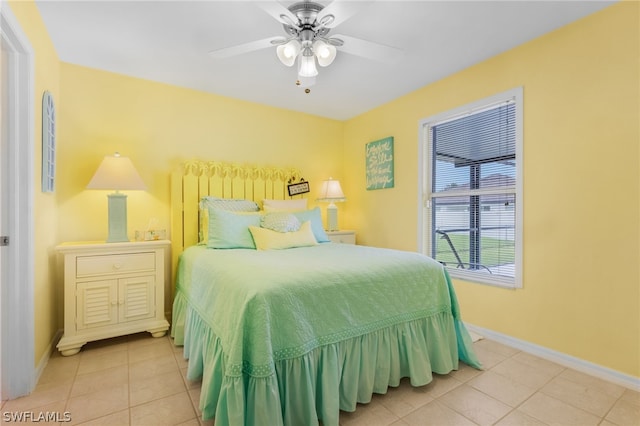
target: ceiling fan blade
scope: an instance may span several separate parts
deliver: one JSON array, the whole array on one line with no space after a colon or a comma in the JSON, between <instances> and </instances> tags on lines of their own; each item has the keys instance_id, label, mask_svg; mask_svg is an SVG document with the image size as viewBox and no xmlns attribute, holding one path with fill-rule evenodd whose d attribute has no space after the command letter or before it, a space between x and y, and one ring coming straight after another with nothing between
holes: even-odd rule
<instances>
[{"instance_id":1,"label":"ceiling fan blade","mask_svg":"<svg viewBox=\"0 0 640 426\"><path fill-rule=\"evenodd\" d=\"M361 1L345 1L335 0L327 6L318 14L317 21L322 22L328 15L332 15L335 18L326 24L326 27L334 28L350 18L367 6L371 2Z\"/></svg>"},{"instance_id":2,"label":"ceiling fan blade","mask_svg":"<svg viewBox=\"0 0 640 426\"><path fill-rule=\"evenodd\" d=\"M292 26L297 26L298 21L297 17L293 14L285 7L276 1L274 0L268 1L261 1L257 2L258 7L259 7L275 19L281 23Z\"/></svg>"},{"instance_id":3,"label":"ceiling fan blade","mask_svg":"<svg viewBox=\"0 0 640 426\"><path fill-rule=\"evenodd\" d=\"M214 59L222 59L246 53L274 46L282 42L286 42L286 39L282 37L271 37L254 41L234 46L219 49L208 52Z\"/></svg>"},{"instance_id":4,"label":"ceiling fan blade","mask_svg":"<svg viewBox=\"0 0 640 426\"><path fill-rule=\"evenodd\" d=\"M334 35L330 40L334 38L341 40L345 43L339 47L339 51L354 55L388 63L393 63L397 61L402 57L404 53L401 49L345 35Z\"/></svg>"}]
</instances>

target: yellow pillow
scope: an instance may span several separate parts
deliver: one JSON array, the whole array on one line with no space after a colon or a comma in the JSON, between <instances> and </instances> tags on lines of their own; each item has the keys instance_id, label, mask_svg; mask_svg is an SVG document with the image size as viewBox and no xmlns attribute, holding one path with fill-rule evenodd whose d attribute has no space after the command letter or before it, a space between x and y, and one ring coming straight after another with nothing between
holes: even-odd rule
<instances>
[{"instance_id":1,"label":"yellow pillow","mask_svg":"<svg viewBox=\"0 0 640 426\"><path fill-rule=\"evenodd\" d=\"M279 232L268 229L255 226L248 226L253 237L257 250L285 249L297 247L312 246L318 244L312 230L310 221L306 221L301 226L299 230L294 232Z\"/></svg>"}]
</instances>

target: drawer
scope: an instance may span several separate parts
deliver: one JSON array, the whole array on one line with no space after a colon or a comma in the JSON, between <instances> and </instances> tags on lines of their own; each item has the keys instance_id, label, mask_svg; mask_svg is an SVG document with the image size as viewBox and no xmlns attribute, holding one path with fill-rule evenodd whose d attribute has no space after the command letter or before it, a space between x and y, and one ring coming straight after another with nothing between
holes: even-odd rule
<instances>
[{"instance_id":1,"label":"drawer","mask_svg":"<svg viewBox=\"0 0 640 426\"><path fill-rule=\"evenodd\" d=\"M155 269L155 255L152 251L148 253L140 253L112 255L79 256L76 261L76 277L95 275L136 272L139 271L149 271Z\"/></svg>"},{"instance_id":2,"label":"drawer","mask_svg":"<svg viewBox=\"0 0 640 426\"><path fill-rule=\"evenodd\" d=\"M344 234L339 234L329 235L329 239L333 242L335 243L348 244L355 244L356 242L356 238L354 233L346 233Z\"/></svg>"}]
</instances>

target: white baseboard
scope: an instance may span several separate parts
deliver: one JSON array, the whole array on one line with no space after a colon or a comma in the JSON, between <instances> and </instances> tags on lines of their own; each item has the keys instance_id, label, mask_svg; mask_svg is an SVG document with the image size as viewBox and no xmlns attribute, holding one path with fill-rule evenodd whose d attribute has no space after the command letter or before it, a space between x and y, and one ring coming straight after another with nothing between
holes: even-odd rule
<instances>
[{"instance_id":1,"label":"white baseboard","mask_svg":"<svg viewBox=\"0 0 640 426\"><path fill-rule=\"evenodd\" d=\"M57 343L60 339L64 331L60 329L56 333L51 341L48 346L35 369L33 377L32 389L34 390L38 382L40 377L45 369L51 354L55 347Z\"/></svg>"},{"instance_id":2,"label":"white baseboard","mask_svg":"<svg viewBox=\"0 0 640 426\"><path fill-rule=\"evenodd\" d=\"M619 385L640 392L640 378L633 376L602 366L559 352L519 339L487 329L466 323L467 331L476 333L486 338L556 363Z\"/></svg>"}]
</instances>

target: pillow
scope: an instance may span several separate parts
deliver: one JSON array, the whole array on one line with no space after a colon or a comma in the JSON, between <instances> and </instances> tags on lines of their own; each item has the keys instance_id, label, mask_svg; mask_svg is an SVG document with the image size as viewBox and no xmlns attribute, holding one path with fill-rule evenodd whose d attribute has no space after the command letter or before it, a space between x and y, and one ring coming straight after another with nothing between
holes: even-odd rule
<instances>
[{"instance_id":1,"label":"pillow","mask_svg":"<svg viewBox=\"0 0 640 426\"><path fill-rule=\"evenodd\" d=\"M301 199L285 200L277 200L263 199L263 209L268 212L279 211L286 211L307 210L307 198L302 198Z\"/></svg>"},{"instance_id":2,"label":"pillow","mask_svg":"<svg viewBox=\"0 0 640 426\"><path fill-rule=\"evenodd\" d=\"M300 229L301 224L297 217L290 213L284 212L275 212L273 213L268 213L262 216L260 227L279 232L294 232Z\"/></svg>"},{"instance_id":3,"label":"pillow","mask_svg":"<svg viewBox=\"0 0 640 426\"><path fill-rule=\"evenodd\" d=\"M234 212L217 209L209 209L209 220L208 239L206 243L208 248L224 249L245 248L255 249L255 245L249 229L250 226L260 226L261 214L248 212Z\"/></svg>"},{"instance_id":4,"label":"pillow","mask_svg":"<svg viewBox=\"0 0 640 426\"><path fill-rule=\"evenodd\" d=\"M250 232L254 239L255 245L258 250L274 250L317 245L317 242L312 231L311 222L308 221L303 223L298 231L292 232L279 232L264 228L253 226L249 227Z\"/></svg>"},{"instance_id":5,"label":"pillow","mask_svg":"<svg viewBox=\"0 0 640 426\"><path fill-rule=\"evenodd\" d=\"M321 214L320 208L316 206L316 208L308 210L290 212L295 216L296 216L301 223L306 221L310 221L312 230L317 242L321 243L326 242L331 242L324 230Z\"/></svg>"},{"instance_id":6,"label":"pillow","mask_svg":"<svg viewBox=\"0 0 640 426\"><path fill-rule=\"evenodd\" d=\"M244 212L254 212L259 211L259 207L257 203L251 200L237 199L227 199L211 196L203 196L199 203L199 243L202 243L206 244L208 240L208 233L209 217L208 213L210 208L212 208L229 211Z\"/></svg>"}]
</instances>

